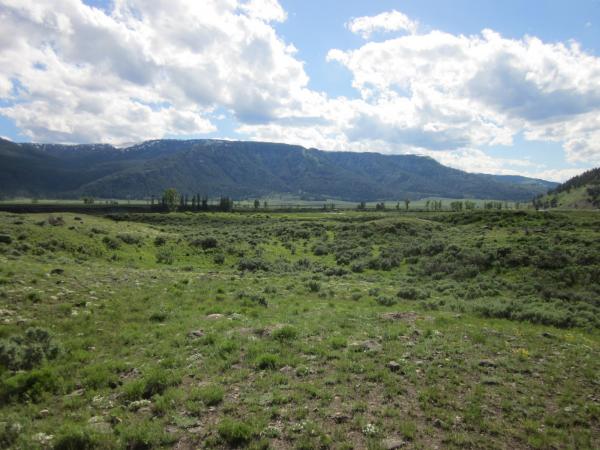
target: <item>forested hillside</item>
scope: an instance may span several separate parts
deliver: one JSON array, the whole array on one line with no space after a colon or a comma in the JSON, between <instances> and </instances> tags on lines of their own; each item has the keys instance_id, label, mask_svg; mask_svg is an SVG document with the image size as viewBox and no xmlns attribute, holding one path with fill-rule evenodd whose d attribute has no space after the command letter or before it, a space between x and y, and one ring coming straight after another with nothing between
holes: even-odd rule
<instances>
[{"instance_id":1,"label":"forested hillside","mask_svg":"<svg viewBox=\"0 0 600 450\"><path fill-rule=\"evenodd\" d=\"M412 155L383 155L375 153L329 152L282 144L212 140L192 140L188 141L166 140L150 141L123 149L105 145L86 145L18 144L0 139L0 192L5 196L79 197L85 195L108 198L142 198L160 194L166 188L173 187L184 193L214 196L226 195L237 199L286 193L310 199L332 198L355 201L413 199L435 196L458 198L483 198L507 200L527 200L554 187L555 183L521 177L506 177L468 173L443 166L431 158Z\"/></svg>"}]
</instances>

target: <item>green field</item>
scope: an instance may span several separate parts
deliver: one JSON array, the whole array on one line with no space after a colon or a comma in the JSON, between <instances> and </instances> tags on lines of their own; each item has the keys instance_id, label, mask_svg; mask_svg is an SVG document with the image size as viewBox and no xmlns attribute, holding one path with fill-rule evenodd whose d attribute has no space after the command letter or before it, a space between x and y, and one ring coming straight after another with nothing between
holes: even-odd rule
<instances>
[{"instance_id":1,"label":"green field","mask_svg":"<svg viewBox=\"0 0 600 450\"><path fill-rule=\"evenodd\" d=\"M600 448L600 216L595 212L545 213L507 211L455 213L339 212L338 213L185 213L100 216L68 214L0 214L0 448L110 449L193 448L315 449L468 448L568 448L589 449Z\"/></svg>"}]
</instances>

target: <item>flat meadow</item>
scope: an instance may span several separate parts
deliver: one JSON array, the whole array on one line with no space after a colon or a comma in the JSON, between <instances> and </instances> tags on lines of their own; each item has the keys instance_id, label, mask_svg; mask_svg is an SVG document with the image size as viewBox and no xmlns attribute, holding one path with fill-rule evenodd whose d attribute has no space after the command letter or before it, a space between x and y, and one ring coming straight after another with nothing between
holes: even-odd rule
<instances>
[{"instance_id":1,"label":"flat meadow","mask_svg":"<svg viewBox=\"0 0 600 450\"><path fill-rule=\"evenodd\" d=\"M592 212L475 211L426 213L334 211L290 214L263 211L239 213L29 214L0 214L0 447L73 449L230 448L279 449L600 448L600 214Z\"/></svg>"}]
</instances>

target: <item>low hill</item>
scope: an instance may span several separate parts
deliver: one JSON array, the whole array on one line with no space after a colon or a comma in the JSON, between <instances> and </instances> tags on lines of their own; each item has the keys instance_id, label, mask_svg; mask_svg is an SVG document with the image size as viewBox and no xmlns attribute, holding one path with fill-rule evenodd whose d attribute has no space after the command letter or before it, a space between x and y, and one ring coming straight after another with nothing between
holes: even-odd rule
<instances>
[{"instance_id":1,"label":"low hill","mask_svg":"<svg viewBox=\"0 0 600 450\"><path fill-rule=\"evenodd\" d=\"M160 194L166 188L173 187L181 192L211 196L227 195L237 199L279 194L293 194L309 199L328 198L355 201L414 199L435 196L458 198L482 198L504 200L529 200L557 185L550 182L521 177L508 177L469 173L443 166L431 158L412 155L384 155L375 153L331 152L283 144L213 140L155 140L121 149L108 145L19 144L0 139L0 192L5 196L37 196L73 198L85 195L106 198L141 198Z\"/></svg>"},{"instance_id":2,"label":"low hill","mask_svg":"<svg viewBox=\"0 0 600 450\"><path fill-rule=\"evenodd\" d=\"M600 208L600 168L595 168L572 178L550 191L547 195L538 197L535 202L538 207L549 208L569 208L585 209Z\"/></svg>"}]
</instances>

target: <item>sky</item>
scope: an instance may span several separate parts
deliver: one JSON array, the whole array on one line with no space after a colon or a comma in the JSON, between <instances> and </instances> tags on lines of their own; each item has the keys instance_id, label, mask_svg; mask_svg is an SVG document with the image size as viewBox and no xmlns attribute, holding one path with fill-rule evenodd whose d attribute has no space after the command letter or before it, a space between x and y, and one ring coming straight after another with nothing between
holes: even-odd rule
<instances>
[{"instance_id":1,"label":"sky","mask_svg":"<svg viewBox=\"0 0 600 450\"><path fill-rule=\"evenodd\" d=\"M417 154L429 156L449 166L473 172L524 175L560 181L600 164L600 0L543 1L527 0L394 0L0 0L0 136L19 142L93 143L104 142L122 146L150 139L169 138L213 138L281 142L326 150L373 151L389 154Z\"/></svg>"}]
</instances>

